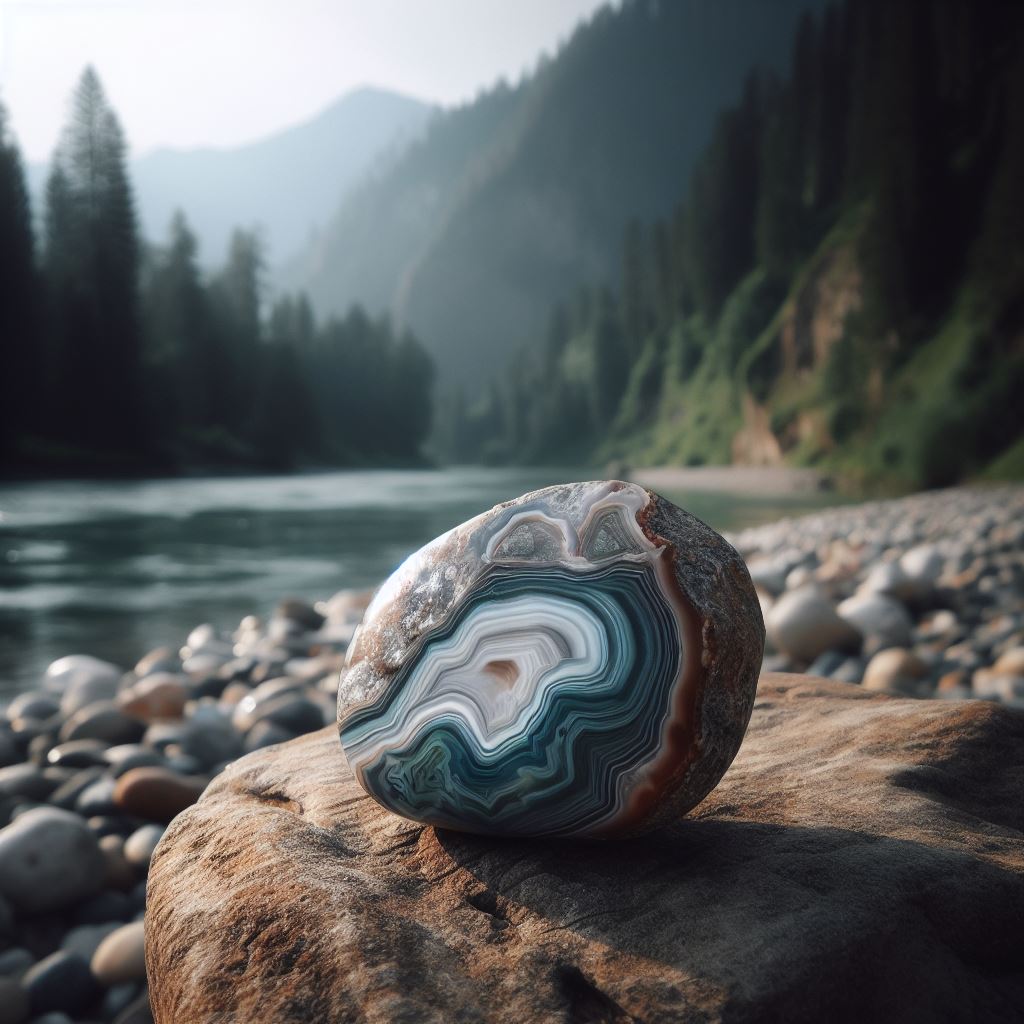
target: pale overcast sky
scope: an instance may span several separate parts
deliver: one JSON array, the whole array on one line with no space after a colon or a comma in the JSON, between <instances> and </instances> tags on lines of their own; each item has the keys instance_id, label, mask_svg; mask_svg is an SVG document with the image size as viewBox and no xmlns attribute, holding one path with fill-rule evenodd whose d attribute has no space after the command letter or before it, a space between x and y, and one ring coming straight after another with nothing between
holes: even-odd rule
<instances>
[{"instance_id":1,"label":"pale overcast sky","mask_svg":"<svg viewBox=\"0 0 1024 1024\"><path fill-rule=\"evenodd\" d=\"M134 156L159 146L231 145L251 140L314 115L342 93L368 83L446 105L468 99L503 76L514 82L545 51L552 52L579 20L601 5L601 0L0 0L0 96L26 159L36 161L50 158L66 113L68 97L84 65L94 64L126 132Z\"/></svg>"}]
</instances>

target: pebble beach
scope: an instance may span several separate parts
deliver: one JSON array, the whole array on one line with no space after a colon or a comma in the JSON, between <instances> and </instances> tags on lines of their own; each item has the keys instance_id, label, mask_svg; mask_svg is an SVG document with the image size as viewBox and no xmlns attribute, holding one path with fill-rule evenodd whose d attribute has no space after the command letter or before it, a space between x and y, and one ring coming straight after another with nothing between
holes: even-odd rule
<instances>
[{"instance_id":1,"label":"pebble beach","mask_svg":"<svg viewBox=\"0 0 1024 1024\"><path fill-rule=\"evenodd\" d=\"M840 508L743 531L729 538L744 557L760 597L768 632L764 670L803 672L909 697L979 698L1024 708L1024 487L954 489Z\"/></svg>"},{"instance_id":2,"label":"pebble beach","mask_svg":"<svg viewBox=\"0 0 1024 1024\"><path fill-rule=\"evenodd\" d=\"M8 702L0 723L0 1024L112 1021L135 1024L149 1020L142 932L148 863L168 821L196 800L210 780L242 755L319 729L334 720L337 675L370 593L344 590L324 603L284 600L266 620L247 615L230 634L202 624L124 667L75 652L54 662L35 686ZM768 636L764 670L806 672L908 697L950 700L978 698L1024 709L1024 487L964 488L839 508L742 531L728 538L744 556L761 600Z\"/></svg>"}]
</instances>

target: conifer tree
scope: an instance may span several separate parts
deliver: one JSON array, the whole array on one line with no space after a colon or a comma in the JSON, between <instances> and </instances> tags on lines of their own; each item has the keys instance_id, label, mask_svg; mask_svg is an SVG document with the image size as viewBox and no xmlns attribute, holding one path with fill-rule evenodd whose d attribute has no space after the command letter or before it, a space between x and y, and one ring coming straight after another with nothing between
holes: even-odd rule
<instances>
[{"instance_id":1,"label":"conifer tree","mask_svg":"<svg viewBox=\"0 0 1024 1024\"><path fill-rule=\"evenodd\" d=\"M39 346L36 294L37 289L29 204L20 155L7 127L5 108L0 104L0 356L2 360L4 385L0 391L0 457L15 458L19 436L36 432L42 424L41 396L39 382L43 368Z\"/></svg>"},{"instance_id":2,"label":"conifer tree","mask_svg":"<svg viewBox=\"0 0 1024 1024\"><path fill-rule=\"evenodd\" d=\"M235 229L230 240L227 262L213 284L216 328L223 350L224 376L221 400L223 421L227 429L236 436L244 436L252 426L254 409L253 398L259 375L258 362L263 335L261 313L265 266L261 240L255 231Z\"/></svg>"},{"instance_id":3,"label":"conifer tree","mask_svg":"<svg viewBox=\"0 0 1024 1024\"><path fill-rule=\"evenodd\" d=\"M57 150L47 192L46 274L53 311L55 377L55 424L63 436L89 448L107 452L142 452L146 441L142 412L142 336L138 296L139 250L133 201L125 166L125 144L121 130L93 68L85 69L73 97L70 117Z\"/></svg>"},{"instance_id":4,"label":"conifer tree","mask_svg":"<svg viewBox=\"0 0 1024 1024\"><path fill-rule=\"evenodd\" d=\"M208 298L198 265L198 245L183 213L177 210L171 221L169 245L156 257L145 294L145 308L148 327L147 351L160 388L173 405L172 426L191 433L212 426L218 418L219 397L224 381L218 339L212 327Z\"/></svg>"},{"instance_id":5,"label":"conifer tree","mask_svg":"<svg viewBox=\"0 0 1024 1024\"><path fill-rule=\"evenodd\" d=\"M621 296L622 328L625 343L632 357L636 359L643 346L650 324L649 276L646 241L641 225L634 219L627 225L623 250L623 272ZM599 320L603 318L604 309L598 308L596 315Z\"/></svg>"},{"instance_id":6,"label":"conifer tree","mask_svg":"<svg viewBox=\"0 0 1024 1024\"><path fill-rule=\"evenodd\" d=\"M761 136L760 89L756 77L748 80L740 107L725 112L720 119L709 148L695 168L687 206L687 264L698 309L710 320L715 320L727 295L754 263L754 228L758 190L758 154Z\"/></svg>"}]
</instances>

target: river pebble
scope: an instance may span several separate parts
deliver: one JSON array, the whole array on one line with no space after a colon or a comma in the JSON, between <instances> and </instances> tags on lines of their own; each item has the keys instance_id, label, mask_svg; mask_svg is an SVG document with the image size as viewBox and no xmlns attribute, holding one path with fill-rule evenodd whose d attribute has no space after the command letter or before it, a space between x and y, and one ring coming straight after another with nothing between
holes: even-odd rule
<instances>
[{"instance_id":1,"label":"river pebble","mask_svg":"<svg viewBox=\"0 0 1024 1024\"><path fill-rule=\"evenodd\" d=\"M141 827L125 840L123 846L124 856L130 864L137 868L146 869L161 838L164 831L163 827L153 824L148 824Z\"/></svg>"},{"instance_id":2,"label":"river pebble","mask_svg":"<svg viewBox=\"0 0 1024 1024\"><path fill-rule=\"evenodd\" d=\"M112 701L103 700L91 703L73 713L66 721L60 731L60 738L62 742L85 739L97 739L109 745L132 743L140 739L145 731L145 725L141 720L126 714Z\"/></svg>"},{"instance_id":3,"label":"river pebble","mask_svg":"<svg viewBox=\"0 0 1024 1024\"><path fill-rule=\"evenodd\" d=\"M155 767L140 767L127 772L117 780L113 792L113 803L119 811L129 815L154 821L167 822L198 799L209 780L205 777L181 775L167 768Z\"/></svg>"},{"instance_id":4,"label":"river pebble","mask_svg":"<svg viewBox=\"0 0 1024 1024\"><path fill-rule=\"evenodd\" d=\"M973 697L1019 706L1023 698L1018 680L1024 678L1024 487L1005 486L953 488L899 499L845 506L742 531L728 537L756 570L770 641L764 669L814 672L914 697L932 696L946 700ZM862 639L858 646L833 637L834 625L830 612L857 629ZM880 656L896 648L905 654ZM784 587L779 590L779 577L785 570Z\"/></svg>"},{"instance_id":5,"label":"river pebble","mask_svg":"<svg viewBox=\"0 0 1024 1024\"><path fill-rule=\"evenodd\" d=\"M859 650L862 642L862 634L838 615L830 601L814 586L807 586L787 593L774 603L769 611L766 623L767 633L776 649L807 664L827 651Z\"/></svg>"},{"instance_id":6,"label":"river pebble","mask_svg":"<svg viewBox=\"0 0 1024 1024\"><path fill-rule=\"evenodd\" d=\"M143 1024L151 1022L145 985L141 914L145 907L146 873L167 822L198 798L212 775L248 750L288 740L333 720L335 683L348 642L371 594L343 592L321 606L300 600L283 601L267 622L248 615L231 636L202 623L177 647L169 644L147 652L130 671L82 653L55 660L36 687L11 699L0 711L0 941L7 948L0 955L0 1021L58 1024L91 1019Z\"/></svg>"},{"instance_id":7,"label":"river pebble","mask_svg":"<svg viewBox=\"0 0 1024 1024\"><path fill-rule=\"evenodd\" d=\"M0 831L0 890L18 909L31 913L64 909L80 902L98 890L105 874L105 862L96 838L82 817L58 808L40 807L28 810Z\"/></svg>"},{"instance_id":8,"label":"river pebble","mask_svg":"<svg viewBox=\"0 0 1024 1024\"><path fill-rule=\"evenodd\" d=\"M145 976L143 921L137 921L123 926L106 937L99 945L91 959L91 968L94 976L102 985L109 986L144 980Z\"/></svg>"},{"instance_id":9,"label":"river pebble","mask_svg":"<svg viewBox=\"0 0 1024 1024\"><path fill-rule=\"evenodd\" d=\"M29 1018L30 1006L29 994L20 980L9 976L0 976L0 1024L21 1024Z\"/></svg>"},{"instance_id":10,"label":"river pebble","mask_svg":"<svg viewBox=\"0 0 1024 1024\"><path fill-rule=\"evenodd\" d=\"M31 1011L35 1015L55 1011L75 1015L86 1010L101 993L87 961L77 953L66 950L60 950L44 958L26 972L23 982L28 994Z\"/></svg>"}]
</instances>

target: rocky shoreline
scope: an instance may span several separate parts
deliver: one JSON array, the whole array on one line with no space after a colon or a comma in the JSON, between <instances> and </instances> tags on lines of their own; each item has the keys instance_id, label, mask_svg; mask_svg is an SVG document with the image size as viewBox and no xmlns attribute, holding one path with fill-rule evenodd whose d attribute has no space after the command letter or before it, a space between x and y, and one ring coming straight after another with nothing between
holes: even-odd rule
<instances>
[{"instance_id":1,"label":"rocky shoreline","mask_svg":"<svg viewBox=\"0 0 1024 1024\"><path fill-rule=\"evenodd\" d=\"M744 556L760 597L768 631L764 671L798 671L905 696L950 699L975 697L1024 708L1024 487L960 488L838 508L743 531L729 538Z\"/></svg>"},{"instance_id":2,"label":"rocky shoreline","mask_svg":"<svg viewBox=\"0 0 1024 1024\"><path fill-rule=\"evenodd\" d=\"M316 731L334 722L337 672L369 594L344 591L317 607L299 600L284 601L266 623L249 615L229 637L203 624L192 631L183 647L151 650L129 671L85 655L73 655L53 663L37 688L10 701L0 720L0 1024L106 1021L140 1024L151 1019L143 954L143 918L149 862L169 820L196 800L209 782L242 755ZM764 608L770 645L765 671L802 671L905 696L976 697L1024 708L1024 487L953 490L842 508L745 531L730 538L747 560Z\"/></svg>"},{"instance_id":3,"label":"rocky shoreline","mask_svg":"<svg viewBox=\"0 0 1024 1024\"><path fill-rule=\"evenodd\" d=\"M37 689L19 695L6 706L0 726L0 1024L68 1024L72 1021L115 1021L119 1024L143 1024L151 1020L143 954L143 919L149 862L169 820L196 800L212 779L243 754L320 729L335 720L337 679L344 653L369 595L345 591L318 608L298 600L283 601L267 623L248 616L231 636L219 636L208 624L194 628L181 649L162 648L149 652L130 671L86 655L72 655L53 662Z\"/></svg>"}]
</instances>

